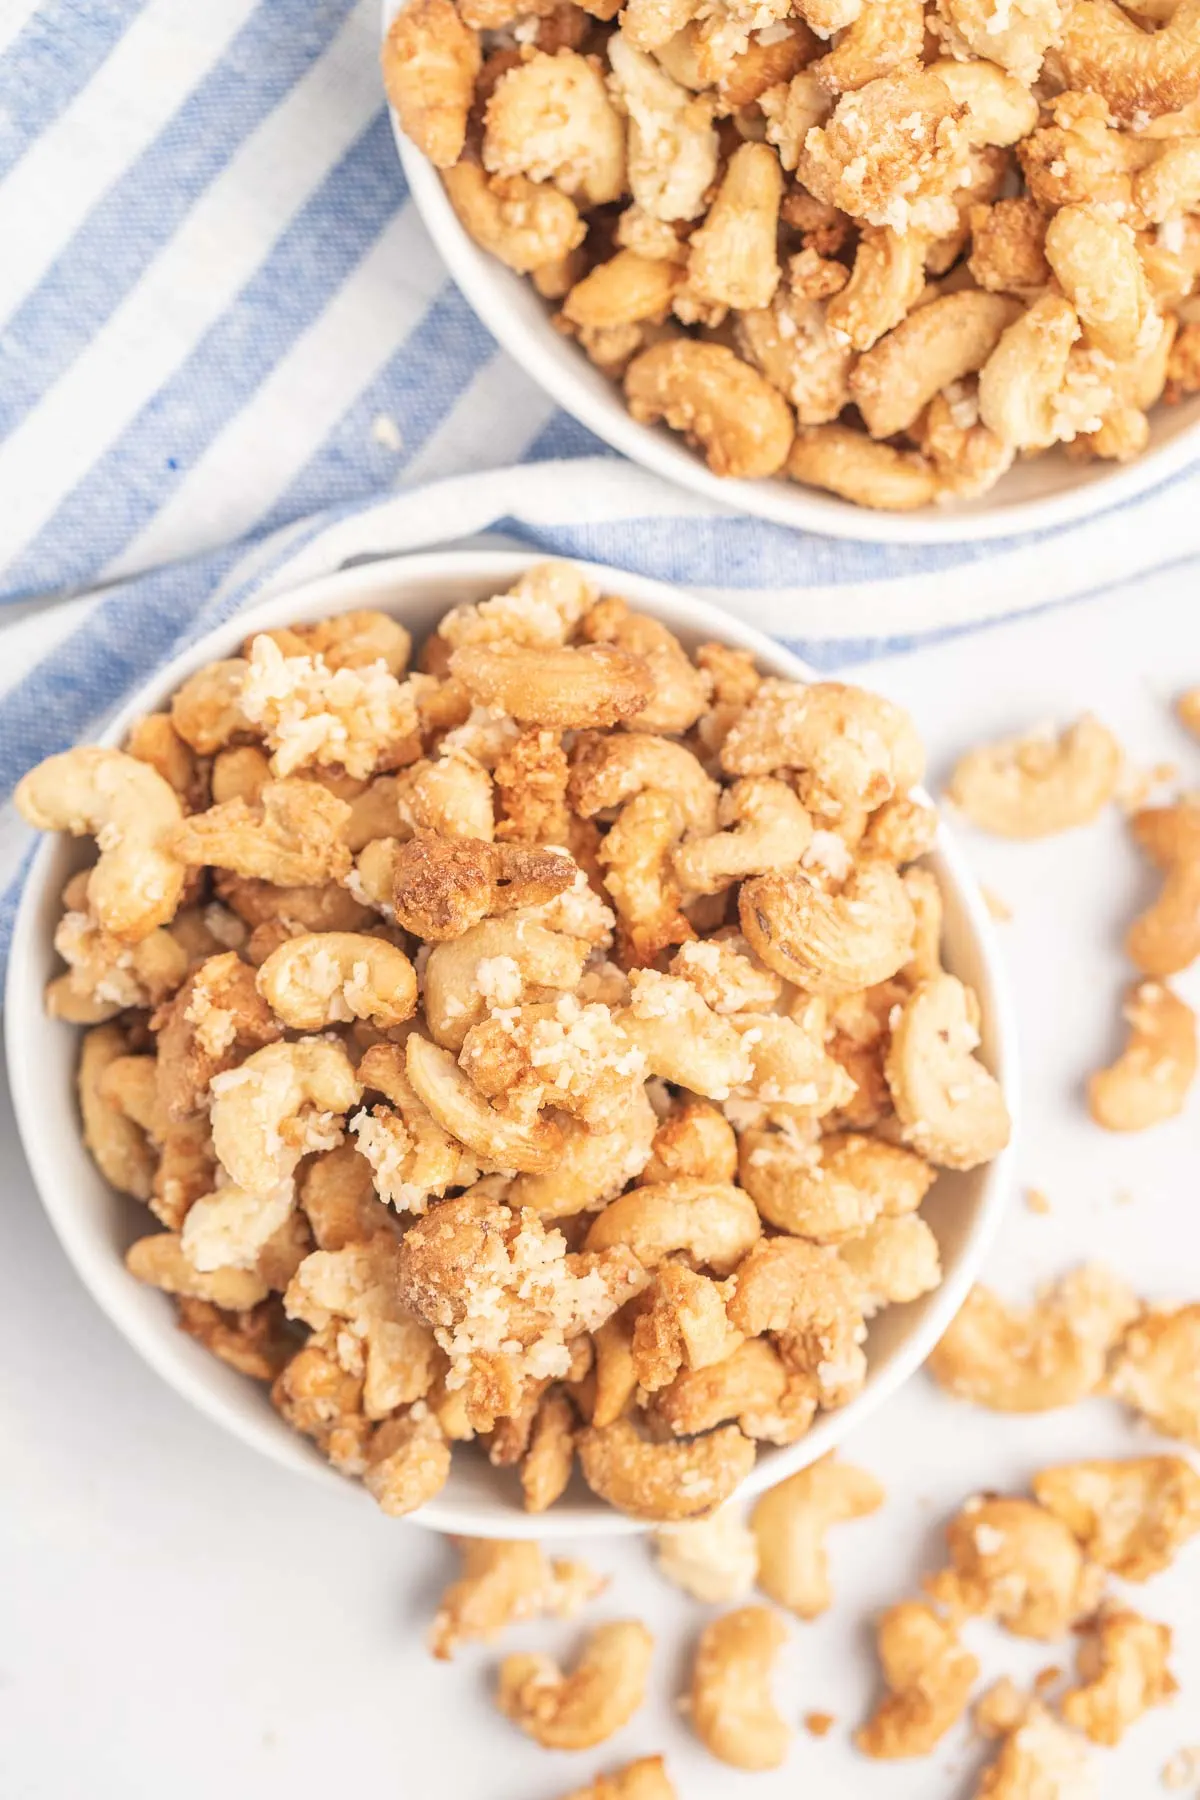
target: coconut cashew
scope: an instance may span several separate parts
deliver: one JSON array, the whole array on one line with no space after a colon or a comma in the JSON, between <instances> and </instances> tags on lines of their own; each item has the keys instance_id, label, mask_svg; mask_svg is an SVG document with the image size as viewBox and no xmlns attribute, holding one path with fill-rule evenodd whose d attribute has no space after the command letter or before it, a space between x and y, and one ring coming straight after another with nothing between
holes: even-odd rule
<instances>
[{"instance_id":1,"label":"coconut cashew","mask_svg":"<svg viewBox=\"0 0 1200 1800\"><path fill-rule=\"evenodd\" d=\"M215 1152L231 1181L251 1195L269 1195L291 1177L302 1157L311 1150L332 1148L342 1138L338 1121L361 1099L361 1088L342 1044L313 1038L290 1043L269 1044L251 1054L236 1068L213 1077L211 1120Z\"/></svg>"},{"instance_id":2,"label":"coconut cashew","mask_svg":"<svg viewBox=\"0 0 1200 1800\"><path fill-rule=\"evenodd\" d=\"M718 814L721 832L684 843L673 854L674 869L685 890L708 894L717 893L747 876L796 867L812 838L812 825L808 814L786 782L765 778L738 780L722 797Z\"/></svg>"},{"instance_id":3,"label":"coconut cashew","mask_svg":"<svg viewBox=\"0 0 1200 1800\"><path fill-rule=\"evenodd\" d=\"M839 893L831 894L805 871L764 876L744 883L739 894L739 915L746 940L768 968L810 993L833 996L873 986L895 974L909 958L915 923L912 905L901 879L890 864L875 861L855 868Z\"/></svg>"},{"instance_id":4,"label":"coconut cashew","mask_svg":"<svg viewBox=\"0 0 1200 1800\"><path fill-rule=\"evenodd\" d=\"M1124 1013L1130 1028L1128 1043L1114 1064L1089 1076L1087 1088L1089 1110L1094 1121L1112 1131L1135 1131L1145 1129L1177 1115L1182 1110L1197 1068L1197 1022L1193 1010L1161 983L1147 980L1133 987L1127 999Z\"/></svg>"},{"instance_id":5,"label":"coconut cashew","mask_svg":"<svg viewBox=\"0 0 1200 1800\"><path fill-rule=\"evenodd\" d=\"M732 1424L685 1442L655 1443L643 1437L631 1420L621 1418L604 1427L588 1427L580 1436L579 1453L582 1472L590 1489L625 1514L649 1521L672 1521L705 1515L726 1501L749 1473L755 1459L755 1444Z\"/></svg>"},{"instance_id":6,"label":"coconut cashew","mask_svg":"<svg viewBox=\"0 0 1200 1800\"><path fill-rule=\"evenodd\" d=\"M571 1672L564 1675L550 1658L541 1654L508 1655L501 1664L497 1698L501 1711L544 1748L566 1750L587 1749L605 1741L627 1722L643 1703L653 1645L649 1631L639 1621L617 1621L595 1628L586 1641L581 1655Z\"/></svg>"},{"instance_id":7,"label":"coconut cashew","mask_svg":"<svg viewBox=\"0 0 1200 1800\"><path fill-rule=\"evenodd\" d=\"M412 1016L417 1006L417 977L404 951L383 939L362 934L332 933L303 934L280 946L261 966L257 975L257 989L286 1026L302 1031L317 1032L332 1023L365 1018L382 1030L396 1026Z\"/></svg>"},{"instance_id":8,"label":"coconut cashew","mask_svg":"<svg viewBox=\"0 0 1200 1800\"><path fill-rule=\"evenodd\" d=\"M450 1054L414 1031L408 1038L406 1048L407 1074L418 1096L442 1128L474 1152L484 1168L544 1171L554 1167L561 1149L562 1131L554 1121L540 1114L527 1123L498 1113L462 1072Z\"/></svg>"},{"instance_id":9,"label":"coconut cashew","mask_svg":"<svg viewBox=\"0 0 1200 1800\"><path fill-rule=\"evenodd\" d=\"M992 1160L1007 1145L1012 1124L1000 1085L974 1054L979 1042L969 991L954 976L942 975L921 983L901 1006L893 1026L884 1068L905 1142L920 1155L941 1166L964 1169Z\"/></svg>"},{"instance_id":10,"label":"coconut cashew","mask_svg":"<svg viewBox=\"0 0 1200 1800\"><path fill-rule=\"evenodd\" d=\"M183 820L183 809L173 788L150 765L120 751L95 747L80 747L46 759L22 778L13 794L14 803L23 818L36 828L96 837L100 856L88 879L88 904L102 927L124 941L136 943L175 914L187 872L174 850L173 834Z\"/></svg>"},{"instance_id":11,"label":"coconut cashew","mask_svg":"<svg viewBox=\"0 0 1200 1800\"><path fill-rule=\"evenodd\" d=\"M746 1606L712 1621L701 1634L693 1663L689 1693L691 1722L699 1739L716 1758L736 1768L755 1771L780 1767L785 1758L794 1732L775 1707L770 1690L771 1667L788 1634L780 1617L765 1606Z\"/></svg>"},{"instance_id":12,"label":"coconut cashew","mask_svg":"<svg viewBox=\"0 0 1200 1800\"><path fill-rule=\"evenodd\" d=\"M639 1187L612 1200L591 1226L585 1243L588 1250L602 1250L618 1244L628 1245L646 1269L656 1267L671 1255L685 1251L695 1266L726 1276L738 1265L761 1234L761 1225L755 1205L741 1189L725 1184L682 1179Z\"/></svg>"}]
</instances>

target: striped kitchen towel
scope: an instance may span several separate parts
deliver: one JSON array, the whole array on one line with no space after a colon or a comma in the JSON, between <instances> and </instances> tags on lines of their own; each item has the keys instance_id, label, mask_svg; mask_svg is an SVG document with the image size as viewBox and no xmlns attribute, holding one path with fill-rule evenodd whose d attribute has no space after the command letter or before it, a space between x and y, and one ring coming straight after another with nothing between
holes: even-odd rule
<instances>
[{"instance_id":1,"label":"striped kitchen towel","mask_svg":"<svg viewBox=\"0 0 1200 1800\"><path fill-rule=\"evenodd\" d=\"M447 278L407 197L377 73L380 0L0 0L0 600L94 586L271 533L317 512L459 472L604 452L503 356ZM702 585L737 589L791 635L892 636L1030 605L1200 551L1200 515L1180 482L1082 529L996 546L893 547L819 539L720 514L639 477L646 532L606 529L599 535L623 558ZM185 611L206 579L197 564L146 591L169 614ZM750 590L775 591L776 601L752 601Z\"/></svg>"}]
</instances>

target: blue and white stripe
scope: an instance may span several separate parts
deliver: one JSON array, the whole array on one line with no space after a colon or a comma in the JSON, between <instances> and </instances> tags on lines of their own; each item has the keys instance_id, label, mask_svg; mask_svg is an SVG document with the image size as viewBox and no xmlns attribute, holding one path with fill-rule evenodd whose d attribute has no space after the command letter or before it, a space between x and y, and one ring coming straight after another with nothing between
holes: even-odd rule
<instances>
[{"instance_id":1,"label":"blue and white stripe","mask_svg":"<svg viewBox=\"0 0 1200 1800\"><path fill-rule=\"evenodd\" d=\"M470 447L473 465L524 456L548 420L550 405L505 362L440 268L408 198L393 146L378 74L378 6L367 0L46 0L0 7L0 451L0 599L67 588L149 568L393 485L408 473L464 466L453 446ZM497 433L480 428L480 403L497 384Z\"/></svg>"}]
</instances>

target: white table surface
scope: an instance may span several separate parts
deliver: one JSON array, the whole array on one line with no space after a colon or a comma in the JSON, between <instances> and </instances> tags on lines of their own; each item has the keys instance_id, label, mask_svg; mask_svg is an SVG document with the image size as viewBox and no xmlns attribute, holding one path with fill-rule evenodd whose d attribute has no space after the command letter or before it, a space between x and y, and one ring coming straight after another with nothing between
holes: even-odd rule
<instances>
[{"instance_id":1,"label":"white table surface","mask_svg":"<svg viewBox=\"0 0 1200 1800\"><path fill-rule=\"evenodd\" d=\"M818 1623L794 1625L776 1689L787 1716L827 1709L839 1722L820 1743L800 1731L786 1768L773 1775L741 1776L706 1757L674 1712L690 1642L706 1611L658 1580L640 1543L598 1543L592 1560L614 1578L591 1617L643 1615L659 1637L652 1693L640 1715L607 1747L579 1756L541 1752L497 1716L488 1697L495 1650L468 1651L452 1666L433 1662L421 1636L454 1556L418 1526L385 1520L357 1490L329 1495L272 1467L192 1413L146 1369L96 1310L59 1252L25 1172L5 1095L0 1116L0 1788L4 1800L242 1800L314 1800L362 1792L404 1800L554 1800L602 1767L662 1749L687 1800L753 1796L766 1800L965 1800L981 1753L964 1728L927 1761L887 1766L857 1759L847 1739L873 1693L869 1618L937 1559L939 1524L975 1489L1016 1487L1048 1460L1134 1453L1153 1441L1104 1400L1042 1418L1004 1418L949 1402L920 1376L848 1448L888 1486L887 1508L835 1539L836 1607ZM1016 1197L987 1273L1011 1294L1086 1256L1110 1259L1151 1297L1200 1296L1200 1207L1196 1198L1199 1099L1181 1119L1140 1138L1112 1138L1088 1124L1079 1096L1082 1077L1117 1048L1121 926L1151 887L1115 810L1095 827L1036 846L969 841L981 877L1015 909L1003 932L1017 993L1025 1068L1022 1179L1048 1193L1054 1210L1039 1217ZM1118 731L1137 765L1177 760L1185 785L1200 785L1200 750L1170 720L1169 696L1200 677L1200 607L1179 576L1164 575L1138 589L963 638L872 669L871 677L914 708L941 774L957 749L989 734L1093 709ZM1114 1800L1150 1800L1170 1752L1200 1738L1200 1545L1133 1601L1176 1627L1180 1699L1135 1726L1119 1753L1097 1753L1102 1793ZM968 1634L989 1675L1030 1673L1069 1655L976 1626ZM512 1632L509 1645L568 1649L579 1628L555 1623ZM1194 974L1180 989L1200 1002Z\"/></svg>"}]
</instances>

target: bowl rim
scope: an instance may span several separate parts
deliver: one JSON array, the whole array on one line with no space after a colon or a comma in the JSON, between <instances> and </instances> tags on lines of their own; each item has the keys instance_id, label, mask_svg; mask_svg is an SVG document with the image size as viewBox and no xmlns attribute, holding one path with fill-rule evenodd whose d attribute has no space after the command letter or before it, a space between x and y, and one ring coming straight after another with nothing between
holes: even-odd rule
<instances>
[{"instance_id":1,"label":"bowl rim","mask_svg":"<svg viewBox=\"0 0 1200 1800\"><path fill-rule=\"evenodd\" d=\"M724 508L795 530L862 542L909 545L947 545L1016 538L1074 524L1128 502L1169 479L1200 457L1200 417L1129 463L1092 465L1089 474L1056 494L968 511L934 505L903 513L878 511L778 477L755 481L717 477L678 435L634 421L612 389L612 403L594 391L583 356L556 358L545 353L552 325L532 322L511 306L497 277L513 274L474 244L452 210L437 168L404 136L394 109L390 109L393 134L412 199L451 277L489 333L553 400L605 443L662 478ZM384 33L396 9L395 0L381 0Z\"/></svg>"},{"instance_id":2,"label":"bowl rim","mask_svg":"<svg viewBox=\"0 0 1200 1800\"><path fill-rule=\"evenodd\" d=\"M85 1215L62 1176L53 1135L39 1131L39 1081L26 1047L31 1009L42 1022L42 988L32 974L40 957L40 923L62 837L51 833L36 848L21 892L12 937L3 1011L7 1068L17 1129L39 1200L75 1272L112 1324L160 1377L208 1418L280 1466L304 1474L344 1493L355 1485L331 1469L307 1441L289 1432L286 1439L231 1405L204 1377L169 1361L162 1349L178 1330L172 1317L145 1317L129 1302L142 1288L127 1272L119 1252L96 1250L83 1223ZM949 829L940 821L936 845L977 948L984 979L981 1001L994 1043L993 1061L1014 1121L1009 1144L980 1174L981 1192L957 1263L930 1297L927 1312L848 1406L822 1414L807 1436L758 1460L736 1497L751 1499L834 1447L886 1402L925 1361L972 1285L1000 1223L1013 1184L1019 1126L1019 1065L1015 1017L997 933L978 885ZM545 556L537 552L475 549L377 557L305 583L241 610L185 646L132 694L92 741L117 746L135 718L162 705L194 669L232 653L251 632L374 604L404 621L406 600L419 600L423 581L459 581L493 593ZM582 559L570 559L605 591L621 591L670 625L699 631L751 652L771 674L808 682L820 675L781 644L715 604L671 585ZM587 1508L527 1515L498 1505L434 1499L408 1518L431 1529L487 1537L557 1538L630 1534L653 1528L596 1500Z\"/></svg>"}]
</instances>

